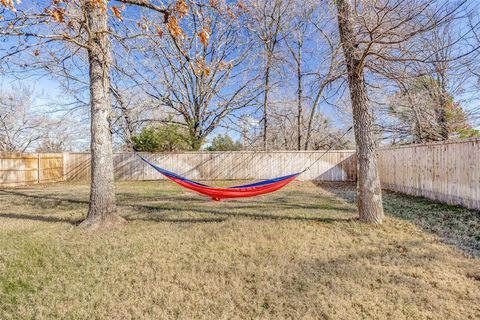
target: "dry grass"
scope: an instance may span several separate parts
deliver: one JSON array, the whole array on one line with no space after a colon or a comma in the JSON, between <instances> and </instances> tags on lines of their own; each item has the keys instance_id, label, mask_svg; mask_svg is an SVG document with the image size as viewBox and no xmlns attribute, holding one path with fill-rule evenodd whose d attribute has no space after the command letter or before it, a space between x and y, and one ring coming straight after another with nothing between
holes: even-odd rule
<instances>
[{"instance_id":1,"label":"dry grass","mask_svg":"<svg viewBox=\"0 0 480 320\"><path fill-rule=\"evenodd\" d=\"M106 232L94 233L77 228L73 224L85 215L88 196L88 186L81 184L60 184L0 191L0 319L50 319L55 318L78 319L280 319L284 318L343 319L475 319L480 317L480 260L471 257L410 222L390 216L384 225L376 227L355 222L356 213L353 204L334 196L348 194L351 189L325 189L309 183L296 183L275 194L257 198L216 203L187 192L167 182L127 183L118 184L118 196L121 214L130 221L126 227ZM418 198L397 201L415 207ZM388 211L396 209L387 203Z\"/></svg>"},{"instance_id":2,"label":"dry grass","mask_svg":"<svg viewBox=\"0 0 480 320\"><path fill-rule=\"evenodd\" d=\"M427 231L438 235L445 242L456 246L476 257L480 257L480 212L456 206L453 206L431 201L427 199L411 196L399 194L394 192L384 191L383 196L383 201L385 210L389 215L406 220L410 221ZM355 190L351 184L339 183L323 183L321 187L331 192L337 196L349 202L354 202L355 198Z\"/></svg>"}]
</instances>

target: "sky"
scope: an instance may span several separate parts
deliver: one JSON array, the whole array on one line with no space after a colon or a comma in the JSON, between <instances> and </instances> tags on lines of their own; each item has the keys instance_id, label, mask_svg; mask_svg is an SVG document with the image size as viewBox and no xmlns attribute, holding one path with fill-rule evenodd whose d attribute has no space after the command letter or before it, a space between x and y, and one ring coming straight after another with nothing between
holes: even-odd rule
<instances>
[{"instance_id":1,"label":"sky","mask_svg":"<svg viewBox=\"0 0 480 320\"><path fill-rule=\"evenodd\" d=\"M70 97L66 96L61 87L58 81L48 76L39 76L36 72L35 75L26 73L27 76L33 76L20 80L15 80L12 76L0 74L0 83L2 88L10 86L11 84L16 85L20 82L24 85L30 86L35 88L39 94L35 102L35 107L41 108L45 108L45 112L50 111L52 104L61 104L70 100ZM343 114L338 111L338 109L323 101L322 101L318 109L325 115L337 126L343 128L350 126L351 121ZM315 41L307 42L306 50L311 52L305 62L306 66L311 70L316 69L317 60L315 48ZM137 19L140 17L142 10L137 8L132 7L123 12L126 19ZM287 93L289 97L293 96L297 85L293 82L289 82L280 89L283 93ZM1 56L6 48L7 49L17 42L13 39L1 39L0 54ZM464 107L468 109L478 106L478 100L474 100L468 99L468 93L464 93L460 98L466 98ZM240 138L236 131L218 127L213 134L223 133L227 132L235 138ZM31 5L29 1L24 1L19 8L27 8ZM77 114L73 116L80 118L78 120L85 120L85 115L81 116ZM339 96L334 96L333 101L338 100ZM257 68L261 68L261 64L257 64ZM259 118L260 114L254 115ZM480 127L480 123L475 124Z\"/></svg>"}]
</instances>

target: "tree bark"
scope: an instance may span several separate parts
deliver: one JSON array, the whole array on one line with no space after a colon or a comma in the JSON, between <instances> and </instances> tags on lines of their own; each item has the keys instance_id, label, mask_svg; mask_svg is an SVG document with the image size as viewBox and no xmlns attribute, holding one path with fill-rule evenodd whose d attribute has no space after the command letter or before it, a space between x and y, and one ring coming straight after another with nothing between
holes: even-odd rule
<instances>
[{"instance_id":1,"label":"tree bark","mask_svg":"<svg viewBox=\"0 0 480 320\"><path fill-rule=\"evenodd\" d=\"M111 46L108 36L108 13L98 6L87 2L85 9L86 11L89 40L88 52L90 84L91 122L91 178L90 201L87 219L82 222L81 226L89 227L108 226L123 221L117 214L115 200L111 121L112 110L110 90Z\"/></svg>"},{"instance_id":2,"label":"tree bark","mask_svg":"<svg viewBox=\"0 0 480 320\"><path fill-rule=\"evenodd\" d=\"M304 150L308 150L310 145L310 140L311 138L313 121L315 116L316 109L319 103L321 96L322 98L323 91L326 85L325 81L324 83L321 84L321 85L313 103L309 114L307 127L305 141L304 146Z\"/></svg>"},{"instance_id":3,"label":"tree bark","mask_svg":"<svg viewBox=\"0 0 480 320\"><path fill-rule=\"evenodd\" d=\"M134 143L133 139L135 135L135 132L132 121L129 115L129 111L126 103L123 96L115 91L117 90L112 90L112 93L115 97L121 111L121 116L125 122L125 125L122 129L124 136L127 149L128 152L134 151Z\"/></svg>"},{"instance_id":4,"label":"tree bark","mask_svg":"<svg viewBox=\"0 0 480 320\"><path fill-rule=\"evenodd\" d=\"M267 53L267 60L265 72L264 94L263 113L263 148L266 152L268 149L268 110L268 97L270 89L270 77L271 63L271 58L270 53Z\"/></svg>"},{"instance_id":5,"label":"tree bark","mask_svg":"<svg viewBox=\"0 0 480 320\"><path fill-rule=\"evenodd\" d=\"M189 144L192 151L196 151L200 150L204 140L200 131L200 122L199 120L195 120L194 119L193 124L189 125L189 135L188 140L189 138L188 144Z\"/></svg>"},{"instance_id":6,"label":"tree bark","mask_svg":"<svg viewBox=\"0 0 480 320\"><path fill-rule=\"evenodd\" d=\"M437 76L436 83L437 81L438 90L436 90L439 105L437 109L436 108L437 123L439 127L440 140L444 141L448 140L450 135L447 114L448 110L448 98L449 96L447 88L447 83L448 79L446 71L448 64L440 62L436 68Z\"/></svg>"},{"instance_id":7,"label":"tree bark","mask_svg":"<svg viewBox=\"0 0 480 320\"><path fill-rule=\"evenodd\" d=\"M437 121L438 125L440 128L440 140L445 141L449 139L449 132L447 114L447 91L444 85L444 84L443 80L441 83L439 95L439 108L437 108Z\"/></svg>"},{"instance_id":8,"label":"tree bark","mask_svg":"<svg viewBox=\"0 0 480 320\"><path fill-rule=\"evenodd\" d=\"M302 140L302 131L303 109L302 100L303 92L303 88L302 84L303 80L302 69L302 42L299 42L298 46L298 50L297 73L297 82L298 87L297 94L297 104L298 102L297 109L298 112L297 117L297 150L301 150Z\"/></svg>"},{"instance_id":9,"label":"tree bark","mask_svg":"<svg viewBox=\"0 0 480 320\"><path fill-rule=\"evenodd\" d=\"M366 85L364 77L364 67L361 52L358 48L354 24L354 12L351 4L351 0L337 0L338 20L341 41L348 73L348 81L353 113L353 117L357 154L357 202L360 220L365 222L377 224L382 223L384 217L381 187L377 167L377 160L373 128L374 118L373 112L368 97Z\"/></svg>"}]
</instances>

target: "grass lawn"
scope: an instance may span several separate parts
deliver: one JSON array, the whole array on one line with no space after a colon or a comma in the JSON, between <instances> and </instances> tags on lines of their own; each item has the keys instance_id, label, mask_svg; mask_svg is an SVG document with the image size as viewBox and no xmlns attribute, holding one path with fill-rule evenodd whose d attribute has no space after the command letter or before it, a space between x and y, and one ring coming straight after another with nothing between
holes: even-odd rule
<instances>
[{"instance_id":1,"label":"grass lawn","mask_svg":"<svg viewBox=\"0 0 480 320\"><path fill-rule=\"evenodd\" d=\"M478 212L437 204L421 199L390 193L385 194L385 206L388 216L383 226L373 226L357 223L355 206L351 203L354 188L350 185L319 185L297 182L276 193L258 198L213 202L167 182L123 182L118 184L119 211L130 222L122 228L94 233L74 226L87 213L88 185L69 183L0 190L0 319L241 319L480 319L480 216Z\"/></svg>"}]
</instances>

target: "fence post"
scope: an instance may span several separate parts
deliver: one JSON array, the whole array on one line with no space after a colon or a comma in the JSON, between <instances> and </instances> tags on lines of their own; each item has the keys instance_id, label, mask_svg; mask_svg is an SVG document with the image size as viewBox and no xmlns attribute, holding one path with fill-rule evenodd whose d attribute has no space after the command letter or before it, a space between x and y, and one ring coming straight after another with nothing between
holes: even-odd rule
<instances>
[{"instance_id":1,"label":"fence post","mask_svg":"<svg viewBox=\"0 0 480 320\"><path fill-rule=\"evenodd\" d=\"M62 180L65 181L66 181L66 155L63 151L62 156Z\"/></svg>"},{"instance_id":2,"label":"fence post","mask_svg":"<svg viewBox=\"0 0 480 320\"><path fill-rule=\"evenodd\" d=\"M37 184L41 183L40 182L40 153L37 153Z\"/></svg>"}]
</instances>

